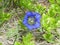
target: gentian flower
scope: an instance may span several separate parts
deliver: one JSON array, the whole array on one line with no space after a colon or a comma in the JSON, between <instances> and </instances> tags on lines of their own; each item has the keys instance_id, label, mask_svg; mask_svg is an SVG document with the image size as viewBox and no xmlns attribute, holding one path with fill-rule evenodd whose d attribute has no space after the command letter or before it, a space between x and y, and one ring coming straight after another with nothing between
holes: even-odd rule
<instances>
[{"instance_id":1,"label":"gentian flower","mask_svg":"<svg viewBox=\"0 0 60 45\"><path fill-rule=\"evenodd\" d=\"M41 17L39 13L35 12L31 12L29 11L28 13L27 11L23 20L23 24L30 30L36 29L40 27L40 19ZM30 21L30 22L29 23L29 21Z\"/></svg>"}]
</instances>

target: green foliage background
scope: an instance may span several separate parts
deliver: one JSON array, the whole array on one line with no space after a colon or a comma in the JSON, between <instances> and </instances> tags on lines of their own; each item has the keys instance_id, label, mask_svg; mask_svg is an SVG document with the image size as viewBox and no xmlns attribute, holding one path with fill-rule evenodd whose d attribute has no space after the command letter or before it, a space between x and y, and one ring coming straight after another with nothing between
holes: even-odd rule
<instances>
[{"instance_id":1,"label":"green foliage background","mask_svg":"<svg viewBox=\"0 0 60 45\"><path fill-rule=\"evenodd\" d=\"M51 42L51 43L54 42L54 39L53 38L54 38L54 35L52 34L52 30L56 31L56 28L60 28L60 0L48 0L49 1L49 6L47 7L46 6L43 6L42 5L38 3L34 0L32 1L32 0L30 0L28 1L28 0L0 0L1 5L0 5L0 26L2 26L3 23L4 23L7 21L13 16L10 13L11 12L11 9L15 8L17 10L17 8L20 8L20 10L22 10L23 14L21 14L21 16L18 17L19 18L18 23L22 30L23 29L23 30L29 30L27 29L28 28L23 25L22 21L24 17L24 15L26 11L34 11L34 12L37 12L41 14L42 18L41 18L41 27L44 28L42 30L44 30L46 32L43 34L43 38L47 41L49 42ZM27 34L27 36L25 37L23 36L23 42L21 43L21 45L29 45L31 43L31 45L34 45L34 42L32 43L32 42L28 41L29 39L32 38L31 34ZM18 29L16 31L13 31L12 29L7 33L9 38L10 36L16 36L14 34L16 34L17 36L18 32L15 32L18 31ZM4 9L7 9L8 8L9 11L7 13L6 12L4 12ZM15 45L20 45L20 42L15 42ZM40 30L41 28L37 29ZM31 37L29 37L30 35ZM27 42L24 41L27 41ZM11 35L11 34L13 34ZM27 43L27 42L29 42ZM48 9L47 8L48 8ZM21 18L20 18L21 17ZM28 31L29 32L29 31ZM10 32L11 32L11 33ZM26 38L27 38L27 39Z\"/></svg>"}]
</instances>

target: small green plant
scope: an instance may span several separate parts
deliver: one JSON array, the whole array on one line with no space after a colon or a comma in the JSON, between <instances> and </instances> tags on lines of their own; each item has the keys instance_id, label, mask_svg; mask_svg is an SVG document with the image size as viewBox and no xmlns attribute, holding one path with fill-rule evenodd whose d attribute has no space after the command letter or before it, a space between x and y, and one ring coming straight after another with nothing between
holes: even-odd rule
<instances>
[{"instance_id":1,"label":"small green plant","mask_svg":"<svg viewBox=\"0 0 60 45\"><path fill-rule=\"evenodd\" d=\"M33 35L30 33L26 34L28 35L22 37L23 41L22 39L22 42L20 42L16 41L14 45L35 45L33 40L31 39L33 39Z\"/></svg>"},{"instance_id":2,"label":"small green plant","mask_svg":"<svg viewBox=\"0 0 60 45\"><path fill-rule=\"evenodd\" d=\"M2 11L2 13L0 10L0 26L2 26L2 24L10 19L11 15L8 13L6 13Z\"/></svg>"},{"instance_id":3,"label":"small green plant","mask_svg":"<svg viewBox=\"0 0 60 45\"><path fill-rule=\"evenodd\" d=\"M48 34L44 34L43 36L46 41L49 42L53 43L54 41L53 37L55 36L50 33L46 33Z\"/></svg>"},{"instance_id":4,"label":"small green plant","mask_svg":"<svg viewBox=\"0 0 60 45\"><path fill-rule=\"evenodd\" d=\"M59 25L58 27L58 23L60 19L59 16L60 18L60 8L58 7L60 7L58 3L56 3L56 1L59 2L59 0L54 1L56 0L49 0L50 4L51 4L48 8L48 10L45 15L44 13L42 16L42 25L44 29L45 30L47 30L44 32L48 33L43 35L43 36L45 40L49 42L53 42L53 37L54 37L52 33L51 35L52 30L57 29L55 28L60 27ZM57 33L56 32L56 34L57 34Z\"/></svg>"},{"instance_id":5,"label":"small green plant","mask_svg":"<svg viewBox=\"0 0 60 45\"><path fill-rule=\"evenodd\" d=\"M60 29L60 0L48 0L50 4L48 7L42 6L41 4L34 2L31 0L3 0L3 5L4 7L2 8L10 8L9 7L17 9L19 7L22 11L23 13L24 11L24 14L20 15L18 22L19 26L20 26L20 30L24 29L22 30L28 30L24 25L22 22L24 16L25 16L25 12L28 11L39 12L37 13L41 14L41 27L44 29L42 30L46 32L43 34L43 38L47 41L49 42L53 42L54 40L53 41L54 35L52 33L53 29L55 32L56 28L58 28L59 27ZM34 41L30 41L32 40L32 34L28 33L30 34L26 34L28 35L22 37L23 41L21 42L23 43L16 41L14 45L34 45ZM6 13L1 10L0 13L0 25L2 25L5 21L9 20L11 16L10 13ZM13 37L11 36L20 35L18 33L18 29L13 29L9 30L9 32L7 34L8 37ZM2 0L0 0L1 3ZM7 4L7 2L8 2L8 3ZM48 8L48 9L47 10L47 8ZM9 9L9 10L10 10L11 9ZM17 12L17 11L16 10L16 12ZM17 13L17 15L18 15L18 14ZM40 29L40 28L39 27L39 29Z\"/></svg>"},{"instance_id":6,"label":"small green plant","mask_svg":"<svg viewBox=\"0 0 60 45\"><path fill-rule=\"evenodd\" d=\"M14 45L23 45L23 44L17 41L16 41Z\"/></svg>"}]
</instances>

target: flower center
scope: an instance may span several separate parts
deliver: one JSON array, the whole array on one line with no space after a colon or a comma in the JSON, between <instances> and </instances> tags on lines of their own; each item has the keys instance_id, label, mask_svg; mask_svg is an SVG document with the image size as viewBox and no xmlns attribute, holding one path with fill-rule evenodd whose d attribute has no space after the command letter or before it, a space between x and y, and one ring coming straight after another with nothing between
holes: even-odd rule
<instances>
[{"instance_id":1,"label":"flower center","mask_svg":"<svg viewBox=\"0 0 60 45\"><path fill-rule=\"evenodd\" d=\"M28 23L31 25L33 25L35 22L35 18L33 18L29 17L28 19Z\"/></svg>"}]
</instances>

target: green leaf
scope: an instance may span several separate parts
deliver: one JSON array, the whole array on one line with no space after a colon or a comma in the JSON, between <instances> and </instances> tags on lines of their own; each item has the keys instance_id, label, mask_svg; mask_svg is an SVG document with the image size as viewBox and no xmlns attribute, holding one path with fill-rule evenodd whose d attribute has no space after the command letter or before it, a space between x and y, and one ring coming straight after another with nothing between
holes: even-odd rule
<instances>
[{"instance_id":1,"label":"green leaf","mask_svg":"<svg viewBox=\"0 0 60 45\"><path fill-rule=\"evenodd\" d=\"M20 42L16 41L14 45L24 45Z\"/></svg>"},{"instance_id":2,"label":"green leaf","mask_svg":"<svg viewBox=\"0 0 60 45\"><path fill-rule=\"evenodd\" d=\"M24 43L27 42L31 41L32 37L32 35L33 34L29 33L25 36L23 36L23 39Z\"/></svg>"},{"instance_id":3,"label":"green leaf","mask_svg":"<svg viewBox=\"0 0 60 45\"><path fill-rule=\"evenodd\" d=\"M51 4L56 2L54 1L56 0L49 0L49 1Z\"/></svg>"},{"instance_id":4,"label":"green leaf","mask_svg":"<svg viewBox=\"0 0 60 45\"><path fill-rule=\"evenodd\" d=\"M49 7L48 14L52 17L54 17L56 15L56 11L55 8L56 10L56 5L54 4L53 4Z\"/></svg>"},{"instance_id":5,"label":"green leaf","mask_svg":"<svg viewBox=\"0 0 60 45\"><path fill-rule=\"evenodd\" d=\"M31 10L33 6L32 7L33 3L32 5L32 0L27 1L29 0L20 0L20 6L21 6L27 9Z\"/></svg>"},{"instance_id":6,"label":"green leaf","mask_svg":"<svg viewBox=\"0 0 60 45\"><path fill-rule=\"evenodd\" d=\"M59 27L60 29L60 20L58 20L56 24L58 28Z\"/></svg>"},{"instance_id":7,"label":"green leaf","mask_svg":"<svg viewBox=\"0 0 60 45\"><path fill-rule=\"evenodd\" d=\"M33 36L31 35L33 34L29 33L25 36L23 36L23 41L24 45L35 45L34 42L35 41L32 41Z\"/></svg>"},{"instance_id":8,"label":"green leaf","mask_svg":"<svg viewBox=\"0 0 60 45\"><path fill-rule=\"evenodd\" d=\"M46 33L48 34L44 34L43 36L46 41L53 43L54 42L53 39L53 35L50 33Z\"/></svg>"},{"instance_id":9,"label":"green leaf","mask_svg":"<svg viewBox=\"0 0 60 45\"><path fill-rule=\"evenodd\" d=\"M2 45L1 41L0 44L1 45Z\"/></svg>"},{"instance_id":10,"label":"green leaf","mask_svg":"<svg viewBox=\"0 0 60 45\"><path fill-rule=\"evenodd\" d=\"M60 16L59 13L56 17L56 21L57 23L59 19L60 21Z\"/></svg>"},{"instance_id":11,"label":"green leaf","mask_svg":"<svg viewBox=\"0 0 60 45\"><path fill-rule=\"evenodd\" d=\"M56 0L58 4L60 4L60 0Z\"/></svg>"},{"instance_id":12,"label":"green leaf","mask_svg":"<svg viewBox=\"0 0 60 45\"><path fill-rule=\"evenodd\" d=\"M14 45L35 45L34 42L33 40L32 42L33 35L30 33L26 34L28 35L22 37L23 41L21 42L16 41Z\"/></svg>"},{"instance_id":13,"label":"green leaf","mask_svg":"<svg viewBox=\"0 0 60 45\"><path fill-rule=\"evenodd\" d=\"M47 15L42 15L42 22L41 22L43 27L48 31L49 31L52 29L54 29L56 26L56 22L55 18L53 18ZM49 29L50 30L48 30L48 29Z\"/></svg>"},{"instance_id":14,"label":"green leaf","mask_svg":"<svg viewBox=\"0 0 60 45\"><path fill-rule=\"evenodd\" d=\"M0 24L1 26L4 22L9 20L11 16L10 13L5 13L1 11L0 14Z\"/></svg>"},{"instance_id":15,"label":"green leaf","mask_svg":"<svg viewBox=\"0 0 60 45\"><path fill-rule=\"evenodd\" d=\"M60 15L60 6L57 4L51 4L51 5L48 10L48 14L49 16L54 17L58 14Z\"/></svg>"},{"instance_id":16,"label":"green leaf","mask_svg":"<svg viewBox=\"0 0 60 45\"><path fill-rule=\"evenodd\" d=\"M40 4L36 4L34 7L35 12L40 12L40 14L43 14L45 11L46 7L44 7Z\"/></svg>"}]
</instances>

